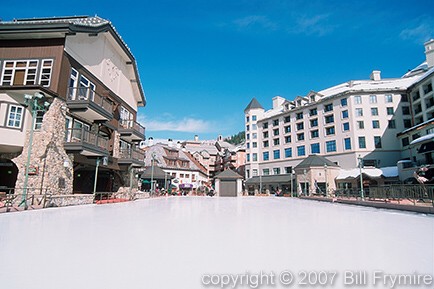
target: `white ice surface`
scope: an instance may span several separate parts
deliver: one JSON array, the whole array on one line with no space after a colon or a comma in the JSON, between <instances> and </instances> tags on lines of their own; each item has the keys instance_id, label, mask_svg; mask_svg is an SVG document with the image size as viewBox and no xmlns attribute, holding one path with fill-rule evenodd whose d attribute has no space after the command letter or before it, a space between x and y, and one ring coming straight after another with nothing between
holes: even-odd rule
<instances>
[{"instance_id":1,"label":"white ice surface","mask_svg":"<svg viewBox=\"0 0 434 289\"><path fill-rule=\"evenodd\" d=\"M231 273L236 274L267 272L278 274L285 269L297 273L302 270L335 271L339 274L335 286L317 288L343 288L342 275L345 270L380 270L390 273L415 273L434 274L434 217L430 216L360 207L284 198L238 198L174 197L108 205L93 205L77 207L57 208L0 215L0 289L31 289L35 288L54 289L105 288L175 289L218 288L220 287L202 287L201 278L203 274ZM286 288L264 286L258 288ZM251 288L247 286L239 286L235 288ZM375 288L369 285L360 288Z\"/></svg>"}]
</instances>

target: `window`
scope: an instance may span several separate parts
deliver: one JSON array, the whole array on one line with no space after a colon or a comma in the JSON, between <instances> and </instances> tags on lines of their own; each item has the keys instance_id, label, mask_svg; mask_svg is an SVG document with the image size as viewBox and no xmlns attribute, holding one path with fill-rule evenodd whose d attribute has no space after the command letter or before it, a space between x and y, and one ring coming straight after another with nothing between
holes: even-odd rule
<instances>
[{"instance_id":1,"label":"window","mask_svg":"<svg viewBox=\"0 0 434 289\"><path fill-rule=\"evenodd\" d=\"M45 113L44 111L37 111L36 114L36 116L34 124L34 129L36 130L41 129L43 120L43 117Z\"/></svg>"},{"instance_id":2,"label":"window","mask_svg":"<svg viewBox=\"0 0 434 289\"><path fill-rule=\"evenodd\" d=\"M251 130L257 130L257 124L252 124L251 128L253 129Z\"/></svg>"},{"instance_id":3,"label":"window","mask_svg":"<svg viewBox=\"0 0 434 289\"><path fill-rule=\"evenodd\" d=\"M291 143L291 136L286 136L285 139L285 143Z\"/></svg>"},{"instance_id":4,"label":"window","mask_svg":"<svg viewBox=\"0 0 434 289\"><path fill-rule=\"evenodd\" d=\"M378 120L373 120L372 122L372 126L375 130L376 129L380 128L380 124Z\"/></svg>"},{"instance_id":5,"label":"window","mask_svg":"<svg viewBox=\"0 0 434 289\"><path fill-rule=\"evenodd\" d=\"M279 175L280 173L280 168L273 168L273 174L275 175Z\"/></svg>"},{"instance_id":6,"label":"window","mask_svg":"<svg viewBox=\"0 0 434 289\"><path fill-rule=\"evenodd\" d=\"M273 135L276 136L280 135L279 134L279 129L274 129L273 131Z\"/></svg>"},{"instance_id":7,"label":"window","mask_svg":"<svg viewBox=\"0 0 434 289\"><path fill-rule=\"evenodd\" d=\"M288 174L292 173L292 167L291 166L289 167L285 167L285 173Z\"/></svg>"},{"instance_id":8,"label":"window","mask_svg":"<svg viewBox=\"0 0 434 289\"><path fill-rule=\"evenodd\" d=\"M247 163L248 162L250 162L250 154L246 154Z\"/></svg>"},{"instance_id":9,"label":"window","mask_svg":"<svg viewBox=\"0 0 434 289\"><path fill-rule=\"evenodd\" d=\"M369 100L370 103L373 104L377 103L377 96L375 95L370 95Z\"/></svg>"},{"instance_id":10,"label":"window","mask_svg":"<svg viewBox=\"0 0 434 289\"><path fill-rule=\"evenodd\" d=\"M273 119L273 126L278 126L279 124L279 119L275 119L274 121Z\"/></svg>"},{"instance_id":11,"label":"window","mask_svg":"<svg viewBox=\"0 0 434 289\"><path fill-rule=\"evenodd\" d=\"M53 60L43 60L41 70L39 82L42 86L48 87L50 86L51 76L52 70Z\"/></svg>"},{"instance_id":12,"label":"window","mask_svg":"<svg viewBox=\"0 0 434 289\"><path fill-rule=\"evenodd\" d=\"M252 115L252 121L256 121L257 120L257 116L256 115Z\"/></svg>"},{"instance_id":13,"label":"window","mask_svg":"<svg viewBox=\"0 0 434 289\"><path fill-rule=\"evenodd\" d=\"M250 140L250 134L246 134L247 141L248 140Z\"/></svg>"},{"instance_id":14,"label":"window","mask_svg":"<svg viewBox=\"0 0 434 289\"><path fill-rule=\"evenodd\" d=\"M263 152L263 159L264 161L268 161L269 159L269 152Z\"/></svg>"},{"instance_id":15,"label":"window","mask_svg":"<svg viewBox=\"0 0 434 289\"><path fill-rule=\"evenodd\" d=\"M285 124L286 123L290 122L290 116L286 116L284 119Z\"/></svg>"},{"instance_id":16,"label":"window","mask_svg":"<svg viewBox=\"0 0 434 289\"><path fill-rule=\"evenodd\" d=\"M363 109L361 108L356 108L355 110L355 114L358 118L359 117L363 116Z\"/></svg>"},{"instance_id":17,"label":"window","mask_svg":"<svg viewBox=\"0 0 434 289\"><path fill-rule=\"evenodd\" d=\"M257 139L257 133L252 133L252 139Z\"/></svg>"},{"instance_id":18,"label":"window","mask_svg":"<svg viewBox=\"0 0 434 289\"><path fill-rule=\"evenodd\" d=\"M281 139L277 138L273 140L273 142L275 146L280 144L280 140Z\"/></svg>"},{"instance_id":19,"label":"window","mask_svg":"<svg viewBox=\"0 0 434 289\"><path fill-rule=\"evenodd\" d=\"M263 123L263 129L267 129L268 127L268 122L264 122L266 123Z\"/></svg>"},{"instance_id":20,"label":"window","mask_svg":"<svg viewBox=\"0 0 434 289\"><path fill-rule=\"evenodd\" d=\"M366 142L365 137L358 137L359 148L362 149L366 148Z\"/></svg>"},{"instance_id":21,"label":"window","mask_svg":"<svg viewBox=\"0 0 434 289\"><path fill-rule=\"evenodd\" d=\"M377 116L378 114L378 108L374 107L372 108L371 109L371 115L373 116Z\"/></svg>"},{"instance_id":22,"label":"window","mask_svg":"<svg viewBox=\"0 0 434 289\"><path fill-rule=\"evenodd\" d=\"M395 129L396 128L396 124L395 120L389 120L388 123L388 128L391 129Z\"/></svg>"},{"instance_id":23,"label":"window","mask_svg":"<svg viewBox=\"0 0 434 289\"><path fill-rule=\"evenodd\" d=\"M424 92L424 94L428 94L429 93L434 89L432 89L432 85L433 84L429 83L425 85L424 84L422 88Z\"/></svg>"},{"instance_id":24,"label":"window","mask_svg":"<svg viewBox=\"0 0 434 289\"><path fill-rule=\"evenodd\" d=\"M304 156L305 154L305 146L298 146L297 149L297 155L300 156Z\"/></svg>"},{"instance_id":25,"label":"window","mask_svg":"<svg viewBox=\"0 0 434 289\"><path fill-rule=\"evenodd\" d=\"M348 110L344 110L343 112L342 110L342 118L344 119L348 118L349 114L348 115Z\"/></svg>"},{"instance_id":26,"label":"window","mask_svg":"<svg viewBox=\"0 0 434 289\"><path fill-rule=\"evenodd\" d=\"M253 148L257 148L257 142L253 142L252 145Z\"/></svg>"},{"instance_id":27,"label":"window","mask_svg":"<svg viewBox=\"0 0 434 289\"><path fill-rule=\"evenodd\" d=\"M420 138L420 134L418 133L416 133L412 135L412 140L416 140L416 139Z\"/></svg>"},{"instance_id":28,"label":"window","mask_svg":"<svg viewBox=\"0 0 434 289\"><path fill-rule=\"evenodd\" d=\"M257 153L253 153L252 155L252 159L253 161L257 161Z\"/></svg>"},{"instance_id":29,"label":"window","mask_svg":"<svg viewBox=\"0 0 434 289\"><path fill-rule=\"evenodd\" d=\"M269 169L267 168L265 169L263 169L263 175L269 175L270 173Z\"/></svg>"},{"instance_id":30,"label":"window","mask_svg":"<svg viewBox=\"0 0 434 289\"><path fill-rule=\"evenodd\" d=\"M2 80L1 84L6 86L7 85L11 86L12 85L36 85L36 78L38 66L38 60L18 60L16 61L4 61Z\"/></svg>"},{"instance_id":31,"label":"window","mask_svg":"<svg viewBox=\"0 0 434 289\"><path fill-rule=\"evenodd\" d=\"M311 132L311 138L313 139L314 138L318 138L319 136L319 131L318 130L314 130L312 131Z\"/></svg>"},{"instance_id":32,"label":"window","mask_svg":"<svg viewBox=\"0 0 434 289\"><path fill-rule=\"evenodd\" d=\"M246 131L250 131L250 126L248 125L246 125Z\"/></svg>"},{"instance_id":33,"label":"window","mask_svg":"<svg viewBox=\"0 0 434 289\"><path fill-rule=\"evenodd\" d=\"M318 125L318 119L312 119L314 120L310 120L310 126L313 127L317 127Z\"/></svg>"},{"instance_id":34,"label":"window","mask_svg":"<svg viewBox=\"0 0 434 289\"><path fill-rule=\"evenodd\" d=\"M350 126L348 122L344 123L343 124L343 131L349 131L350 130Z\"/></svg>"},{"instance_id":35,"label":"window","mask_svg":"<svg viewBox=\"0 0 434 289\"><path fill-rule=\"evenodd\" d=\"M280 159L280 150L275 150L274 149L273 154L274 159Z\"/></svg>"},{"instance_id":36,"label":"window","mask_svg":"<svg viewBox=\"0 0 434 289\"><path fill-rule=\"evenodd\" d=\"M304 138L304 133L301 133L297 134L297 139L298 141L302 141L306 138Z\"/></svg>"},{"instance_id":37,"label":"window","mask_svg":"<svg viewBox=\"0 0 434 289\"><path fill-rule=\"evenodd\" d=\"M388 103L392 103L393 101L393 96L391 95L385 95L385 102Z\"/></svg>"},{"instance_id":38,"label":"window","mask_svg":"<svg viewBox=\"0 0 434 289\"><path fill-rule=\"evenodd\" d=\"M285 158L289 158L292 157L292 148L287 148L284 150L285 156Z\"/></svg>"},{"instance_id":39,"label":"window","mask_svg":"<svg viewBox=\"0 0 434 289\"><path fill-rule=\"evenodd\" d=\"M362 104L362 100L361 96L355 96L354 99L354 103L357 104Z\"/></svg>"},{"instance_id":40,"label":"window","mask_svg":"<svg viewBox=\"0 0 434 289\"><path fill-rule=\"evenodd\" d=\"M255 176L259 175L258 174L258 169L253 169L252 171L252 175Z\"/></svg>"},{"instance_id":41,"label":"window","mask_svg":"<svg viewBox=\"0 0 434 289\"><path fill-rule=\"evenodd\" d=\"M89 100L94 100L94 98L95 84L88 80L85 76L81 75L80 74L79 79L77 93L76 97L80 100L86 100L91 99Z\"/></svg>"},{"instance_id":42,"label":"window","mask_svg":"<svg viewBox=\"0 0 434 289\"><path fill-rule=\"evenodd\" d=\"M341 98L341 106L344 106L342 107L347 106L347 98L343 98L342 100Z\"/></svg>"},{"instance_id":43,"label":"window","mask_svg":"<svg viewBox=\"0 0 434 289\"><path fill-rule=\"evenodd\" d=\"M314 109L310 109L309 114L310 116L314 116L317 115L317 108L312 108Z\"/></svg>"},{"instance_id":44,"label":"window","mask_svg":"<svg viewBox=\"0 0 434 289\"><path fill-rule=\"evenodd\" d=\"M264 148L269 147L269 141L263 141L263 146Z\"/></svg>"},{"instance_id":45,"label":"window","mask_svg":"<svg viewBox=\"0 0 434 289\"><path fill-rule=\"evenodd\" d=\"M410 142L409 143L409 139L410 138L406 137L402 139L402 146L404 147L408 146Z\"/></svg>"},{"instance_id":46,"label":"window","mask_svg":"<svg viewBox=\"0 0 434 289\"><path fill-rule=\"evenodd\" d=\"M381 137L379 136L374 136L374 140L375 148L382 148Z\"/></svg>"},{"instance_id":47,"label":"window","mask_svg":"<svg viewBox=\"0 0 434 289\"><path fill-rule=\"evenodd\" d=\"M335 122L334 121L334 116L332 115L327 116L325 118L325 122L326 124L331 123Z\"/></svg>"},{"instance_id":48,"label":"window","mask_svg":"<svg viewBox=\"0 0 434 289\"><path fill-rule=\"evenodd\" d=\"M328 104L324 105L324 112L334 111L333 110L333 104Z\"/></svg>"},{"instance_id":49,"label":"window","mask_svg":"<svg viewBox=\"0 0 434 289\"><path fill-rule=\"evenodd\" d=\"M344 149L347 150L351 150L351 139L349 138L345 138L344 141Z\"/></svg>"},{"instance_id":50,"label":"window","mask_svg":"<svg viewBox=\"0 0 434 289\"><path fill-rule=\"evenodd\" d=\"M336 150L336 141L334 140L332 141L327 141L326 144L326 152L335 152Z\"/></svg>"},{"instance_id":51,"label":"window","mask_svg":"<svg viewBox=\"0 0 434 289\"><path fill-rule=\"evenodd\" d=\"M407 106L403 106L402 109L402 114L405 115L410 115L410 107Z\"/></svg>"},{"instance_id":52,"label":"window","mask_svg":"<svg viewBox=\"0 0 434 289\"><path fill-rule=\"evenodd\" d=\"M401 102L408 102L409 100L408 99L408 95L406 94L401 94Z\"/></svg>"},{"instance_id":53,"label":"window","mask_svg":"<svg viewBox=\"0 0 434 289\"><path fill-rule=\"evenodd\" d=\"M333 135L335 134L335 130L334 126L330 127L327 127L326 130L326 135Z\"/></svg>"},{"instance_id":54,"label":"window","mask_svg":"<svg viewBox=\"0 0 434 289\"><path fill-rule=\"evenodd\" d=\"M263 136L264 140L266 138L268 138L269 134L268 132L263 132Z\"/></svg>"},{"instance_id":55,"label":"window","mask_svg":"<svg viewBox=\"0 0 434 289\"><path fill-rule=\"evenodd\" d=\"M394 111L393 107L388 107L386 108L387 114L388 115L394 115Z\"/></svg>"},{"instance_id":56,"label":"window","mask_svg":"<svg viewBox=\"0 0 434 289\"><path fill-rule=\"evenodd\" d=\"M285 133L290 133L291 131L291 126L285 126L284 129Z\"/></svg>"},{"instance_id":57,"label":"window","mask_svg":"<svg viewBox=\"0 0 434 289\"><path fill-rule=\"evenodd\" d=\"M250 118L249 120L249 116L246 117L246 122L249 122Z\"/></svg>"},{"instance_id":58,"label":"window","mask_svg":"<svg viewBox=\"0 0 434 289\"><path fill-rule=\"evenodd\" d=\"M8 114L7 123L7 127L17 128L21 128L23 113L23 107L14 105L10 105Z\"/></svg>"},{"instance_id":59,"label":"window","mask_svg":"<svg viewBox=\"0 0 434 289\"><path fill-rule=\"evenodd\" d=\"M319 154L320 152L320 144L318 143L313 143L315 144L311 144L311 153L314 154Z\"/></svg>"},{"instance_id":60,"label":"window","mask_svg":"<svg viewBox=\"0 0 434 289\"><path fill-rule=\"evenodd\" d=\"M303 119L303 112L298 113L296 115L296 119L299 120Z\"/></svg>"},{"instance_id":61,"label":"window","mask_svg":"<svg viewBox=\"0 0 434 289\"><path fill-rule=\"evenodd\" d=\"M364 121L357 121L357 128L360 129L364 129Z\"/></svg>"},{"instance_id":62,"label":"window","mask_svg":"<svg viewBox=\"0 0 434 289\"><path fill-rule=\"evenodd\" d=\"M296 124L297 130L303 130L304 128L304 123L302 122L300 123L298 123Z\"/></svg>"}]
</instances>

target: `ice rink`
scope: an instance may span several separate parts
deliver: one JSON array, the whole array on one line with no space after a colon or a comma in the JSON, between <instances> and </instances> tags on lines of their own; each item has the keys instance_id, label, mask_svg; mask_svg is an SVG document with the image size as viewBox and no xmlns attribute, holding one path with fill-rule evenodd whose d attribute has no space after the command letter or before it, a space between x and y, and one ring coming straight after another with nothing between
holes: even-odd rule
<instances>
[{"instance_id":1,"label":"ice rink","mask_svg":"<svg viewBox=\"0 0 434 289\"><path fill-rule=\"evenodd\" d=\"M130 288L151 289L236 288L309 288L314 286L301 286L301 281L309 282L305 274L310 274L311 284L318 288L391 288L390 283L376 278L377 285L373 286L375 276L406 274L434 274L434 217L417 214L286 198L253 198L174 197L143 200L126 203L48 209L4 214L0 214L0 288L9 289L67 289L89 288L114 289ZM283 272L289 272L293 278L292 284L283 285L289 280L281 280ZM355 276L361 276L361 286L343 283L350 282L351 273L355 283ZM238 282L225 286L220 282L227 280L221 274L229 276ZM413 287L401 284L393 288L434 288L434 285ZM255 283L255 278L262 273L270 278ZM315 275L321 275L322 280L314 280ZM327 283L319 287L319 281Z\"/></svg>"}]
</instances>

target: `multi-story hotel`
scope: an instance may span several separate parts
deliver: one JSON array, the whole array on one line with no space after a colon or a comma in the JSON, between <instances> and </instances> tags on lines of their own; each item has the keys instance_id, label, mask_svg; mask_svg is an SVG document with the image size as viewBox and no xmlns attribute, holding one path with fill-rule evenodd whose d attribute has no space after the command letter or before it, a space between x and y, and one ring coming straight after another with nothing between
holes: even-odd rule
<instances>
[{"instance_id":1,"label":"multi-story hotel","mask_svg":"<svg viewBox=\"0 0 434 289\"><path fill-rule=\"evenodd\" d=\"M273 108L266 111L256 99L252 100L245 110L246 151L247 155L246 178L251 178L251 184L257 182L258 177L288 174L292 173L294 168L297 175L297 166L310 155L321 155L342 170L356 169L362 159L364 167L384 168L396 166L398 161L405 159L412 161L420 160L416 152L409 150L412 140L432 132L434 112L434 98L432 90L434 75L434 41L425 42L426 62L399 78L382 79L379 71L373 71L368 80L354 80L331 87L318 92L312 91L305 96L298 96L292 102L279 96L273 97ZM329 183L329 188L336 188L335 180L337 176L333 174L327 175L327 164L324 160L325 169L321 168L322 172L321 182ZM297 176L298 181L309 183L318 181L313 175L304 171L304 176ZM432 165L432 147L425 152L424 160ZM429 142L433 135L424 141Z\"/></svg>"},{"instance_id":2,"label":"multi-story hotel","mask_svg":"<svg viewBox=\"0 0 434 289\"><path fill-rule=\"evenodd\" d=\"M54 194L88 193L94 191L113 192L122 187L129 187L133 168L144 165L144 153L136 149L136 144L145 138L145 128L138 123L136 118L138 107L146 104L145 96L140 82L136 61L130 50L110 22L97 16L85 17L23 19L0 23L0 188L13 188L45 189Z\"/></svg>"}]
</instances>

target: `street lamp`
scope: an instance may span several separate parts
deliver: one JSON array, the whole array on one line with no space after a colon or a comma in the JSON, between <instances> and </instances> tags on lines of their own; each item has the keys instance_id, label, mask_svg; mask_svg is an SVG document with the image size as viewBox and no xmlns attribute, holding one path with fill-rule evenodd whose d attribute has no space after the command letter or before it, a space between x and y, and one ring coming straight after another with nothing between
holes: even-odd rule
<instances>
[{"instance_id":1,"label":"street lamp","mask_svg":"<svg viewBox=\"0 0 434 289\"><path fill-rule=\"evenodd\" d=\"M357 159L358 159L358 163L360 175L360 191L361 199L364 200L364 196L363 181L362 169L363 167L363 160L361 156L359 155Z\"/></svg>"},{"instance_id":2,"label":"street lamp","mask_svg":"<svg viewBox=\"0 0 434 289\"><path fill-rule=\"evenodd\" d=\"M151 196L154 190L154 185L153 181L154 173L154 165L156 154L153 152L151 156L151 185L150 192Z\"/></svg>"},{"instance_id":3,"label":"street lamp","mask_svg":"<svg viewBox=\"0 0 434 289\"><path fill-rule=\"evenodd\" d=\"M327 164L324 164L325 176L325 195L327 199L328 196L328 187L327 172Z\"/></svg>"},{"instance_id":4,"label":"street lamp","mask_svg":"<svg viewBox=\"0 0 434 289\"><path fill-rule=\"evenodd\" d=\"M27 159L25 169L25 178L23 187L22 200L20 206L24 205L25 209L27 209L27 191L29 171L31 157L31 153L33 140L33 136L34 128L36 120L37 112L41 111L45 112L48 108L50 104L49 102L45 101L45 95L39 92L37 92L32 95L24 94L25 101L24 106L29 107L32 113L32 121L30 130L28 150Z\"/></svg>"}]
</instances>

